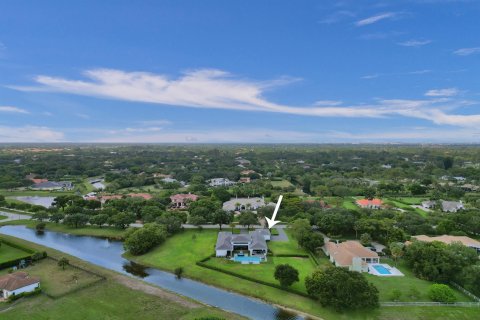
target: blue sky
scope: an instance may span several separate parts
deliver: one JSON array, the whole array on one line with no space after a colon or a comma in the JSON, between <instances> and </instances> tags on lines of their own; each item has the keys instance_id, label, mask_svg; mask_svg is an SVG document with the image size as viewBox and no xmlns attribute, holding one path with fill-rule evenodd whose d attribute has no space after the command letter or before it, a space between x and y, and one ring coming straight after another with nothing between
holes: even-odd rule
<instances>
[{"instance_id":1,"label":"blue sky","mask_svg":"<svg viewBox=\"0 0 480 320\"><path fill-rule=\"evenodd\" d=\"M480 142L480 1L444 0L360 1L121 1L17 1L0 2L0 142L316 142Z\"/></svg>"}]
</instances>

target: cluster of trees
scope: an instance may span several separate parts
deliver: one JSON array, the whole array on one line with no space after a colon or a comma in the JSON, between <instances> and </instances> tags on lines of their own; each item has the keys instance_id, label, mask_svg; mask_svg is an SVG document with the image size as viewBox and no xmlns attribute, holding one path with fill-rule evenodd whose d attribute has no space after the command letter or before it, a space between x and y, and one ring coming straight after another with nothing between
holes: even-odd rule
<instances>
[{"instance_id":1,"label":"cluster of trees","mask_svg":"<svg viewBox=\"0 0 480 320\"><path fill-rule=\"evenodd\" d=\"M324 240L323 236L319 233L312 230L312 227L307 219L298 219L291 224L291 228L292 234L297 241L298 241L299 245L308 251L314 253L321 247L324 245Z\"/></svg>"},{"instance_id":2,"label":"cluster of trees","mask_svg":"<svg viewBox=\"0 0 480 320\"><path fill-rule=\"evenodd\" d=\"M147 252L154 247L162 243L170 234L165 226L160 224L154 223L146 224L141 228L132 228L127 231L127 235L125 236L124 247L127 251L134 255L139 255Z\"/></svg>"},{"instance_id":3,"label":"cluster of trees","mask_svg":"<svg viewBox=\"0 0 480 320\"><path fill-rule=\"evenodd\" d=\"M480 277L469 274L478 270L480 265L477 252L474 249L467 247L460 243L445 244L437 241L429 242L415 241L405 248L405 253L404 258L407 264L418 277L424 279L440 283L448 283L454 281L459 282L464 285L471 288L478 284Z\"/></svg>"},{"instance_id":4,"label":"cluster of trees","mask_svg":"<svg viewBox=\"0 0 480 320\"><path fill-rule=\"evenodd\" d=\"M324 270L315 271L312 275L306 278L305 283L308 294L318 299L322 306L326 306L333 307L335 310L340 311L351 309L374 308L379 306L379 301L378 290L373 284L369 283L361 273L350 271L344 268L331 267Z\"/></svg>"}]
</instances>

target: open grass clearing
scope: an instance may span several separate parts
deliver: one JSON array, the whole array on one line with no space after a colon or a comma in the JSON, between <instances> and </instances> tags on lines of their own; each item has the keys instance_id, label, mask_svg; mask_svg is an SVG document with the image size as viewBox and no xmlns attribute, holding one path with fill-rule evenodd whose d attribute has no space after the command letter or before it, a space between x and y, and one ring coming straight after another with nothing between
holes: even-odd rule
<instances>
[{"instance_id":1,"label":"open grass clearing","mask_svg":"<svg viewBox=\"0 0 480 320\"><path fill-rule=\"evenodd\" d=\"M0 263L2 263L19 259L27 258L27 257L31 256L31 253L29 253L23 250L13 247L6 243L2 242L0 248ZM0 237L0 241L1 243L1 239Z\"/></svg>"},{"instance_id":2,"label":"open grass clearing","mask_svg":"<svg viewBox=\"0 0 480 320\"><path fill-rule=\"evenodd\" d=\"M47 294L54 297L64 295L68 293L90 285L102 280L102 278L94 274L85 271L70 265L65 267L65 271L57 265L57 261L50 258L46 258L37 262L33 265L31 265L21 271L26 272L31 276L39 277L42 290ZM8 270L2 270L0 274L6 274Z\"/></svg>"},{"instance_id":3,"label":"open grass clearing","mask_svg":"<svg viewBox=\"0 0 480 320\"><path fill-rule=\"evenodd\" d=\"M372 275L365 273L365 275L369 281L373 283L379 290L380 296L380 301L392 301L392 290L398 290L402 293L398 301L407 302L431 301L428 297L428 289L434 283L429 281L417 278L409 268L405 266L404 261L399 261L397 267L392 259L382 258L380 262L386 263L399 269L405 276L403 277L385 277ZM473 301L462 293L452 287L455 293L457 301ZM419 293L418 297L411 296L411 289L413 286Z\"/></svg>"}]
</instances>

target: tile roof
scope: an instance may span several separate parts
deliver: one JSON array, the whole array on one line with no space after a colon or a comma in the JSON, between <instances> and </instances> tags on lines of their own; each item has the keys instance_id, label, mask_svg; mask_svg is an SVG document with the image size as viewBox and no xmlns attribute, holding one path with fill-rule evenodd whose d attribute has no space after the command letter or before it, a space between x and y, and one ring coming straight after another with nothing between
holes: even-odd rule
<instances>
[{"instance_id":1,"label":"tile roof","mask_svg":"<svg viewBox=\"0 0 480 320\"><path fill-rule=\"evenodd\" d=\"M5 290L12 291L40 282L40 279L36 277L30 277L27 273L23 272L15 272L17 273L8 274L0 277L0 288Z\"/></svg>"},{"instance_id":2,"label":"tile roof","mask_svg":"<svg viewBox=\"0 0 480 320\"><path fill-rule=\"evenodd\" d=\"M344 266L352 265L353 258L357 257L364 258L378 258L378 254L366 248L356 241L346 241L338 244L333 242L328 242L325 244L325 248L329 254L339 265Z\"/></svg>"},{"instance_id":3,"label":"tile roof","mask_svg":"<svg viewBox=\"0 0 480 320\"><path fill-rule=\"evenodd\" d=\"M480 241L478 241L469 237L465 236L458 236L444 235L432 237L425 235L418 235L416 236L412 236L412 238L417 239L417 240L426 242L439 241L444 243L449 244L456 242L460 242L466 246L480 248Z\"/></svg>"}]
</instances>

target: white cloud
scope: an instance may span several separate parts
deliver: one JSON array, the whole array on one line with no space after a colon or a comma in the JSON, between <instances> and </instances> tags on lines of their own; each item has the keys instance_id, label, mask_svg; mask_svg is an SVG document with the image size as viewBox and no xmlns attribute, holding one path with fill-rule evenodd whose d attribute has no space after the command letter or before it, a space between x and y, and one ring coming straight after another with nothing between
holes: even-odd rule
<instances>
[{"instance_id":1,"label":"white cloud","mask_svg":"<svg viewBox=\"0 0 480 320\"><path fill-rule=\"evenodd\" d=\"M381 75L379 74L372 74L368 75L365 75L360 78L362 79L374 79L379 77Z\"/></svg>"},{"instance_id":2,"label":"white cloud","mask_svg":"<svg viewBox=\"0 0 480 320\"><path fill-rule=\"evenodd\" d=\"M75 116L76 116L83 119L90 119L90 116L88 114L80 113L76 113Z\"/></svg>"},{"instance_id":3,"label":"white cloud","mask_svg":"<svg viewBox=\"0 0 480 320\"><path fill-rule=\"evenodd\" d=\"M433 41L429 40L410 40L406 41L398 43L399 45L409 47L418 47L426 45L431 43Z\"/></svg>"},{"instance_id":4,"label":"white cloud","mask_svg":"<svg viewBox=\"0 0 480 320\"><path fill-rule=\"evenodd\" d=\"M319 100L314 103L315 106L338 106L342 104L344 102L337 100Z\"/></svg>"},{"instance_id":5,"label":"white cloud","mask_svg":"<svg viewBox=\"0 0 480 320\"><path fill-rule=\"evenodd\" d=\"M459 91L458 89L454 88L447 88L443 89L436 89L428 90L425 94L425 96L434 97L449 97L453 96L458 95Z\"/></svg>"},{"instance_id":6,"label":"white cloud","mask_svg":"<svg viewBox=\"0 0 480 320\"><path fill-rule=\"evenodd\" d=\"M444 111L451 110L466 105L462 102L444 98L457 94L458 90L453 88L429 90L425 95L430 98L421 100L395 99L385 99L373 104L365 104L346 106L340 106L335 102L328 105L294 106L285 105L272 102L263 97L263 93L267 90L289 82L288 78L275 79L271 81L254 81L241 79L221 70L199 70L188 72L175 79L171 79L164 75L141 72L126 72L119 70L97 69L85 72L89 80L75 80L46 76L37 76L36 81L41 85L34 87L11 87L26 91L47 91L62 92L104 98L182 107L205 108L282 113L303 116L331 117L370 118L383 118L400 116L427 120L435 123L462 126L469 126L480 125L478 115L461 115L449 114ZM159 127L164 126L150 123L146 126Z\"/></svg>"},{"instance_id":7,"label":"white cloud","mask_svg":"<svg viewBox=\"0 0 480 320\"><path fill-rule=\"evenodd\" d=\"M35 126L26 126L18 127L4 126L0 126L0 143L11 142L60 142L64 140L64 136L63 132L58 131L51 129L47 127Z\"/></svg>"},{"instance_id":8,"label":"white cloud","mask_svg":"<svg viewBox=\"0 0 480 320\"><path fill-rule=\"evenodd\" d=\"M10 106L0 106L0 112L10 113L14 113L29 114L29 112L27 110L16 107Z\"/></svg>"},{"instance_id":9,"label":"white cloud","mask_svg":"<svg viewBox=\"0 0 480 320\"><path fill-rule=\"evenodd\" d=\"M392 12L385 12L387 13L382 13L374 16L368 17L368 18L357 21L356 24L358 26L364 26L372 24L380 21L386 19L390 19L396 16L396 13Z\"/></svg>"},{"instance_id":10,"label":"white cloud","mask_svg":"<svg viewBox=\"0 0 480 320\"><path fill-rule=\"evenodd\" d=\"M474 54L480 54L480 47L473 47L471 48L462 48L455 51L453 53L460 56L466 56Z\"/></svg>"}]
</instances>

